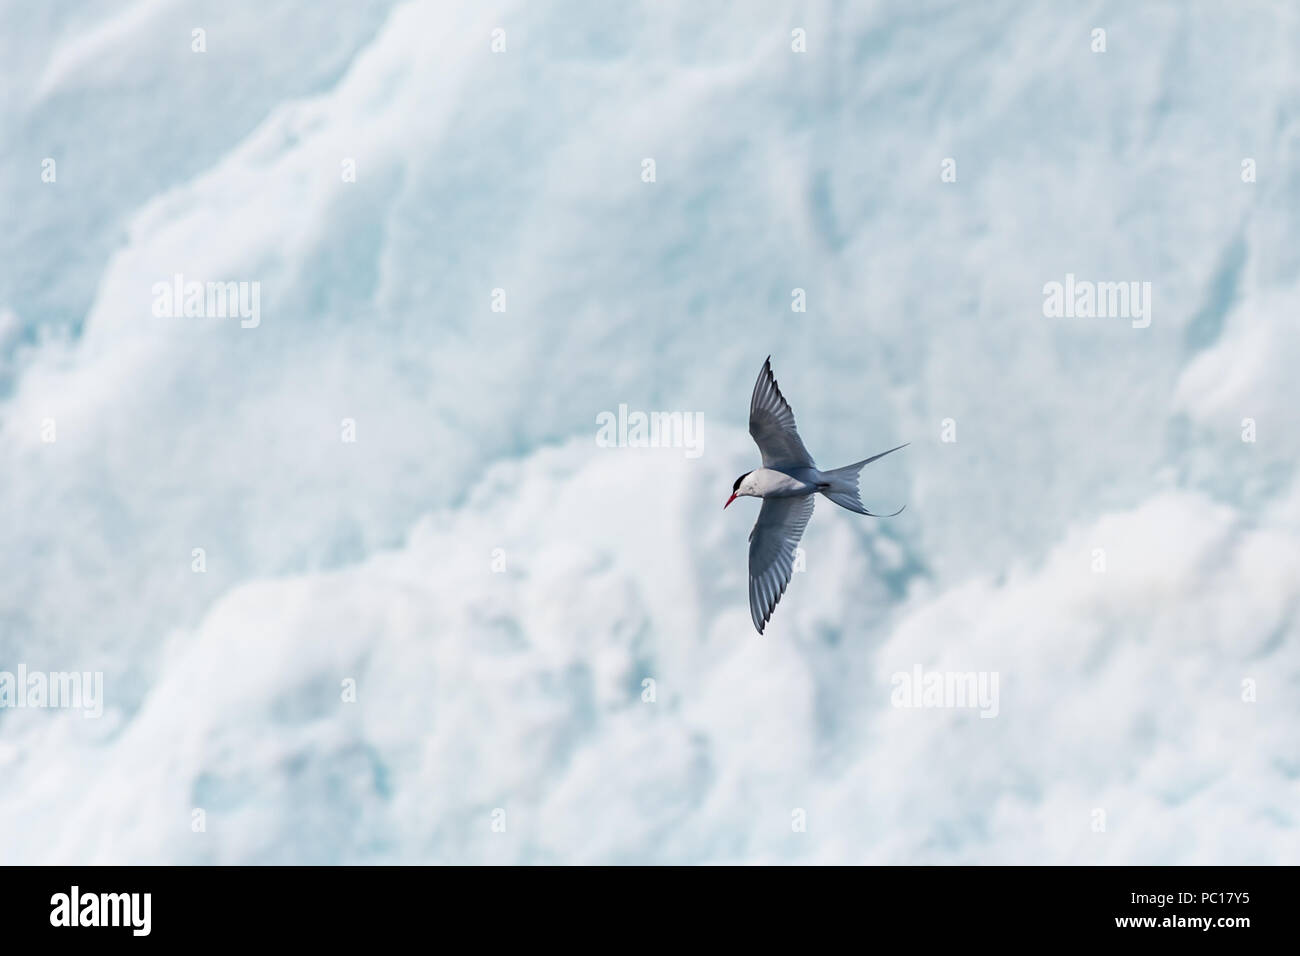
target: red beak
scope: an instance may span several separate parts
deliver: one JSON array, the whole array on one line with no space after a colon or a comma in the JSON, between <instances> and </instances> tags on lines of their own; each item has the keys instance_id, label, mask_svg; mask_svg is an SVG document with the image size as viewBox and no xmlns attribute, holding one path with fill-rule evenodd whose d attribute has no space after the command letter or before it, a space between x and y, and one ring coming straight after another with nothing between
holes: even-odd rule
<instances>
[{"instance_id":1,"label":"red beak","mask_svg":"<svg viewBox=\"0 0 1300 956\"><path fill-rule=\"evenodd\" d=\"M737 495L736 493L733 493L728 500L724 506L724 510L736 499Z\"/></svg>"}]
</instances>

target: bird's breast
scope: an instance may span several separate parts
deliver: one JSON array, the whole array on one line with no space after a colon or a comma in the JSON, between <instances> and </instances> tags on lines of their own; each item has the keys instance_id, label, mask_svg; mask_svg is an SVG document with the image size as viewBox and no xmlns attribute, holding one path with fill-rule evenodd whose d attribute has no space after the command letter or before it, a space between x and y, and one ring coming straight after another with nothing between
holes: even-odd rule
<instances>
[{"instance_id":1,"label":"bird's breast","mask_svg":"<svg viewBox=\"0 0 1300 956\"><path fill-rule=\"evenodd\" d=\"M757 485L761 497L790 497L810 494L816 491L816 485L789 474L771 469L764 468L756 470Z\"/></svg>"}]
</instances>

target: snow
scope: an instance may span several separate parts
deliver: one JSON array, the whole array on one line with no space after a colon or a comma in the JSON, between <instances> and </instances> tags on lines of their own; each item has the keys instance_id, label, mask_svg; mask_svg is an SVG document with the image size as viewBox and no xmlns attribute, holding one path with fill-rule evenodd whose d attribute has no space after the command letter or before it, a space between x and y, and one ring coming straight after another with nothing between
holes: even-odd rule
<instances>
[{"instance_id":1,"label":"snow","mask_svg":"<svg viewBox=\"0 0 1300 956\"><path fill-rule=\"evenodd\" d=\"M1290 8L913 4L717 3L286 4L186 5L162 2L63 5L4 35L0 352L0 670L103 671L105 715L0 708L0 861L8 863L525 863L1294 863L1300 786L1300 489L1291 370L1297 365L1295 110ZM864 502L902 516L875 522L818 502L797 572L764 637L754 635L745 601L745 545L756 502L721 508L734 478L756 463L744 423L752 381L768 352L810 450L829 468L911 441L864 473ZM150 288L174 276L260 283L262 323L152 315ZM1042 288L1067 276L1152 283L1152 321L1044 317ZM999 712L891 707L891 676L915 668L999 674ZM620 407L703 414L703 453L597 445L597 416Z\"/></svg>"}]
</instances>

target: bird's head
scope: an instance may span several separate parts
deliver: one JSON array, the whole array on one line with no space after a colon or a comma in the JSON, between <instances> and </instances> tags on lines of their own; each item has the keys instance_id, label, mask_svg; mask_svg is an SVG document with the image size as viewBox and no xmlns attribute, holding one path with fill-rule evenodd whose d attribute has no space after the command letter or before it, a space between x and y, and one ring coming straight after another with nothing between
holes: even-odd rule
<instances>
[{"instance_id":1,"label":"bird's head","mask_svg":"<svg viewBox=\"0 0 1300 956\"><path fill-rule=\"evenodd\" d=\"M739 496L753 495L756 492L753 486L753 482L746 481L753 472L747 472L738 477L733 485L733 493L724 505L724 510Z\"/></svg>"}]
</instances>

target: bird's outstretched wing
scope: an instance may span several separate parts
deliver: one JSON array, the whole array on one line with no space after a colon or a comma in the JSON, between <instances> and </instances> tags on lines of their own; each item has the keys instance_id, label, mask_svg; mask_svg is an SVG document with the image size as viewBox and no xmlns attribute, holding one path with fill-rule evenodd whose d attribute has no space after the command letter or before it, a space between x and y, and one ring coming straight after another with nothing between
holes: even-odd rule
<instances>
[{"instance_id":1,"label":"bird's outstretched wing","mask_svg":"<svg viewBox=\"0 0 1300 956\"><path fill-rule=\"evenodd\" d=\"M753 623L761 635L793 572L794 553L813 511L814 495L796 497L766 498L750 536L749 561L749 601Z\"/></svg>"},{"instance_id":2,"label":"bird's outstretched wing","mask_svg":"<svg viewBox=\"0 0 1300 956\"><path fill-rule=\"evenodd\" d=\"M798 435L793 412L781 393L772 372L769 355L758 377L751 400L749 430L760 451L763 467L814 467L814 462Z\"/></svg>"}]
</instances>

